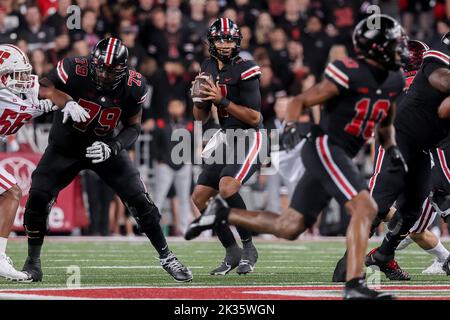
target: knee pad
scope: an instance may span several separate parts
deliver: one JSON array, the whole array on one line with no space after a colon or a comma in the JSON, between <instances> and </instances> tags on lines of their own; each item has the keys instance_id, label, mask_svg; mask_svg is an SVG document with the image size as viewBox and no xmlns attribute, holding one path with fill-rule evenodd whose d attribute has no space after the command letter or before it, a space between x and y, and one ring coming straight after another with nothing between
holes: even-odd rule
<instances>
[{"instance_id":1,"label":"knee pad","mask_svg":"<svg viewBox=\"0 0 450 320\"><path fill-rule=\"evenodd\" d=\"M127 201L123 202L129 211L137 221L141 229L144 233L153 229L157 224L159 227L159 224L161 217L159 210L151 199L148 193L141 193Z\"/></svg>"},{"instance_id":2,"label":"knee pad","mask_svg":"<svg viewBox=\"0 0 450 320\"><path fill-rule=\"evenodd\" d=\"M29 239L42 239L47 231L48 225L47 227L48 217L52 206L53 206L55 199L51 194L41 191L31 190L27 201L25 210L24 215L24 226L26 234Z\"/></svg>"}]
</instances>

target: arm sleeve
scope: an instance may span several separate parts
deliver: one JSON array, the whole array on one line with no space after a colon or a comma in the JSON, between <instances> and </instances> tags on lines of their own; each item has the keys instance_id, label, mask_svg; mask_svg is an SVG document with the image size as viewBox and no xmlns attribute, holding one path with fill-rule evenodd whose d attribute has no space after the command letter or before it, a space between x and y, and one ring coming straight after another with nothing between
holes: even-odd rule
<instances>
[{"instance_id":1,"label":"arm sleeve","mask_svg":"<svg viewBox=\"0 0 450 320\"><path fill-rule=\"evenodd\" d=\"M54 84L57 89L64 89L68 84L69 80L70 64L71 66L69 59L66 58L61 60L57 63L56 67L51 70L47 76L48 79Z\"/></svg>"},{"instance_id":2,"label":"arm sleeve","mask_svg":"<svg viewBox=\"0 0 450 320\"><path fill-rule=\"evenodd\" d=\"M335 60L337 61L330 62L325 69L324 74L325 78L331 81L336 84L340 92L344 92L350 89L350 78L349 73L343 62L339 60Z\"/></svg>"},{"instance_id":3,"label":"arm sleeve","mask_svg":"<svg viewBox=\"0 0 450 320\"><path fill-rule=\"evenodd\" d=\"M241 82L240 89L241 104L246 107L259 111L260 111L261 107L261 98L259 81L256 77L254 79Z\"/></svg>"},{"instance_id":4,"label":"arm sleeve","mask_svg":"<svg viewBox=\"0 0 450 320\"><path fill-rule=\"evenodd\" d=\"M136 125L131 125L125 126L113 140L108 143L108 145L112 148L113 152L115 155L119 153L122 149L127 149L131 147L136 141L140 133L141 128L139 124L134 124Z\"/></svg>"}]
</instances>

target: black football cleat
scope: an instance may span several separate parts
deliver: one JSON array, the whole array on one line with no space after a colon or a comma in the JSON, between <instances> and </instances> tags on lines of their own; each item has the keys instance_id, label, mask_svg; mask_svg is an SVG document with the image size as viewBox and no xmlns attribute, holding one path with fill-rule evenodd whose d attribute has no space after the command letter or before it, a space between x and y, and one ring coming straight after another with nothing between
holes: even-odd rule
<instances>
[{"instance_id":1,"label":"black football cleat","mask_svg":"<svg viewBox=\"0 0 450 320\"><path fill-rule=\"evenodd\" d=\"M164 270L170 274L177 282L189 282L193 280L192 272L180 262L174 253L170 252L168 256L160 259L160 263Z\"/></svg>"},{"instance_id":2,"label":"black football cleat","mask_svg":"<svg viewBox=\"0 0 450 320\"><path fill-rule=\"evenodd\" d=\"M218 267L210 272L210 275L225 275L227 274L238 266L242 256L242 250L239 246L235 245L232 246L226 249L226 255L224 259Z\"/></svg>"},{"instance_id":3,"label":"black football cleat","mask_svg":"<svg viewBox=\"0 0 450 320\"><path fill-rule=\"evenodd\" d=\"M236 270L237 274L241 275L243 274L247 274L253 272L254 268L255 265L258 259L258 253L256 248L253 244L252 242L245 247L243 249L241 260L239 261L239 265Z\"/></svg>"},{"instance_id":4,"label":"black football cleat","mask_svg":"<svg viewBox=\"0 0 450 320\"><path fill-rule=\"evenodd\" d=\"M366 257L365 263L367 267L377 267L380 271L384 273L389 280L406 281L411 279L409 273L400 268L400 267L395 259L392 259L387 262L380 261L375 258L374 255L378 248L375 248L369 252Z\"/></svg>"},{"instance_id":5,"label":"black football cleat","mask_svg":"<svg viewBox=\"0 0 450 320\"><path fill-rule=\"evenodd\" d=\"M450 275L450 254L445 261L442 267L442 268L446 273L447 277L448 276Z\"/></svg>"},{"instance_id":6,"label":"black football cleat","mask_svg":"<svg viewBox=\"0 0 450 320\"><path fill-rule=\"evenodd\" d=\"M187 240L191 240L199 236L202 232L206 230L211 229L217 224L222 223L226 223L227 217L230 209L225 201L220 196L216 196L213 200L210 201L207 207L202 215L194 220L188 227L184 237Z\"/></svg>"},{"instance_id":7,"label":"black football cleat","mask_svg":"<svg viewBox=\"0 0 450 320\"><path fill-rule=\"evenodd\" d=\"M32 282L41 282L43 278L43 274L41 266L41 262L39 258L35 258L27 257L27 258L22 269L23 272L27 274Z\"/></svg>"},{"instance_id":8,"label":"black football cleat","mask_svg":"<svg viewBox=\"0 0 450 320\"><path fill-rule=\"evenodd\" d=\"M354 280L347 282L345 286L344 293L344 300L395 300L396 298L395 296L389 293L383 292L379 292L368 287L364 279L354 279Z\"/></svg>"},{"instance_id":9,"label":"black football cleat","mask_svg":"<svg viewBox=\"0 0 450 320\"><path fill-rule=\"evenodd\" d=\"M347 260L347 250L344 255L337 263L333 274L332 281L333 282L346 282L346 278Z\"/></svg>"}]
</instances>

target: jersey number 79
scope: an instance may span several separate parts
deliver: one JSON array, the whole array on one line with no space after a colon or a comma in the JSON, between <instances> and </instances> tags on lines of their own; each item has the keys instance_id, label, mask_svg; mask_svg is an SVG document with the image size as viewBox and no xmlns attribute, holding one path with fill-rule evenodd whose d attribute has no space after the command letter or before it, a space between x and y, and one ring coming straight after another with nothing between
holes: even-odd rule
<instances>
[{"instance_id":1,"label":"jersey number 79","mask_svg":"<svg viewBox=\"0 0 450 320\"><path fill-rule=\"evenodd\" d=\"M79 105L86 109L89 113L90 118L86 122L80 123L75 123L73 126L80 131L85 132L88 126L92 123L99 113L100 113L98 120L97 120L100 125L94 129L95 134L99 136L104 136L113 130L117 125L120 118L121 112L121 108L107 108L101 109L101 106L95 103L83 99L79 99Z\"/></svg>"}]
</instances>

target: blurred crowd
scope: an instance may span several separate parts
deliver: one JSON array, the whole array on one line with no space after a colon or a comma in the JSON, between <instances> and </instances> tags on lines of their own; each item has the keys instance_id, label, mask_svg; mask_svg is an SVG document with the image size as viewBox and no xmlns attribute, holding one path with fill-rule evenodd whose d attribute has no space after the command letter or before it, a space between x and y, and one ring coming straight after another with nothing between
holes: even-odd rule
<instances>
[{"instance_id":1,"label":"blurred crowd","mask_svg":"<svg viewBox=\"0 0 450 320\"><path fill-rule=\"evenodd\" d=\"M261 67L261 77L262 113L267 127L281 130L286 102L290 97L301 92L320 80L327 61L353 55L351 36L354 25L377 5L382 12L399 19L410 37L433 44L450 29L449 11L444 0L258 0L57 0L16 1L10 0L0 0L0 42L15 43L29 55L35 74L43 77L63 56L88 55L95 44L104 37L113 36L120 38L129 49L130 55L129 64L146 77L150 86L150 91L143 118L143 131L156 137L152 142L153 160L165 177L171 177L163 191L156 189L152 191L160 206L165 198L180 198L178 205L170 201L171 212L179 213L173 216L171 233L177 235L182 233L191 210L188 198L195 178L192 174L193 168L173 165L168 154L171 147L166 137L175 128L183 127L192 130L192 102L189 96L189 89L193 78L199 72L201 63L208 55L205 39L207 29L211 22L220 17L228 17L239 25L242 33L241 56L247 59L254 59ZM284 192L282 179L269 179L261 177L255 181L255 190L267 190L278 195L279 202L268 201L267 206L276 206L271 210L277 210L286 205L289 191ZM341 221L330 231L321 231L326 219L322 219L320 232L328 235L345 234L345 220L341 214L339 219L330 221ZM111 194L112 204L100 210L112 216L117 216L116 211L125 211ZM369 176L371 172L370 146L360 158L361 164ZM115 226L92 231L103 235L118 231ZM35 120L39 123L47 123L52 120L51 115ZM312 117L305 113L304 122L312 121ZM126 232L132 233L129 225Z\"/></svg>"}]
</instances>

